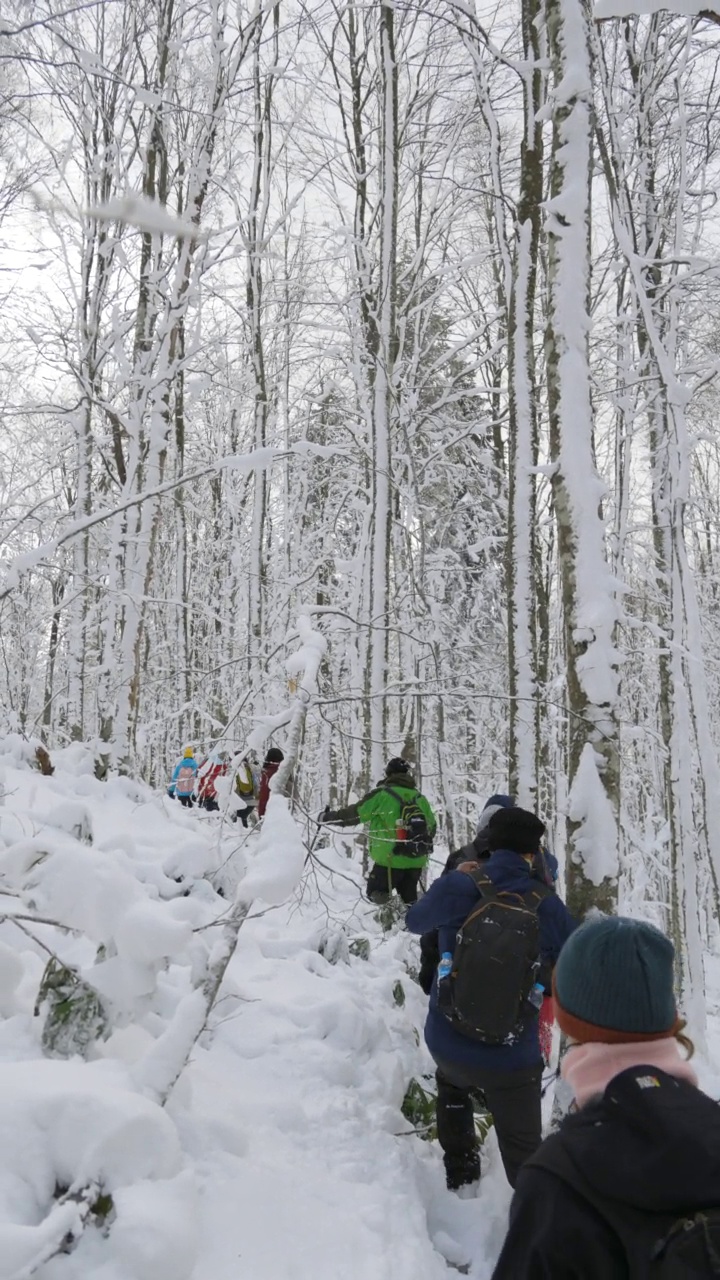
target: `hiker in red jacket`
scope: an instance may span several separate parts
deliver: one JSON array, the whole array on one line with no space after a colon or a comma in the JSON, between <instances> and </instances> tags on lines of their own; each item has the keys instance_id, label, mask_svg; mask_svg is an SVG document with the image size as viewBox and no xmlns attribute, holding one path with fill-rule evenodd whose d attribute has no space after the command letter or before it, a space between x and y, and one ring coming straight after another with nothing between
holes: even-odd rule
<instances>
[{"instance_id":1,"label":"hiker in red jacket","mask_svg":"<svg viewBox=\"0 0 720 1280\"><path fill-rule=\"evenodd\" d=\"M216 786L217 779L228 772L228 757L226 752L212 753L200 768L198 775L197 793L199 806L210 812L217 812L219 808Z\"/></svg>"},{"instance_id":2,"label":"hiker in red jacket","mask_svg":"<svg viewBox=\"0 0 720 1280\"><path fill-rule=\"evenodd\" d=\"M275 774L284 758L283 752L278 748L269 748L261 771L257 812L258 818L263 818L270 795L270 790L269 786L270 780Z\"/></svg>"}]
</instances>

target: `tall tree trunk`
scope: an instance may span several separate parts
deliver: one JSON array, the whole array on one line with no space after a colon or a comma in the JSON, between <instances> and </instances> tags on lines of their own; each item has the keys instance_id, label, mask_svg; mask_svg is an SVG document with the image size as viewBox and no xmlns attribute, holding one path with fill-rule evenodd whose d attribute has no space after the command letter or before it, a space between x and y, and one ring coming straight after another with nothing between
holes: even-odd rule
<instances>
[{"instance_id":1,"label":"tall tree trunk","mask_svg":"<svg viewBox=\"0 0 720 1280\"><path fill-rule=\"evenodd\" d=\"M253 448L262 450L267 444L271 406L265 359L263 301L263 273L264 237L269 201L269 176L271 149L271 114L273 77L270 73L263 79L261 64L263 48L263 25L259 24L256 31L253 49L253 166L250 186L247 237L246 303L250 330L250 353L253 401ZM248 592L248 641L247 650L248 676L252 678L260 658L264 628L266 585L268 479L265 469L258 469L254 474ZM274 8L275 44L277 49L279 8Z\"/></svg>"},{"instance_id":2,"label":"tall tree trunk","mask_svg":"<svg viewBox=\"0 0 720 1280\"><path fill-rule=\"evenodd\" d=\"M508 534L506 546L506 590L508 613L509 718L509 786L522 806L533 809L537 804L538 722L535 703L538 695L537 666L536 484L534 471L538 461L538 439L536 365L534 347L536 286L540 245L543 168L542 128L539 117L543 90L538 25L541 9L539 0L522 0L521 17L526 68L523 78L523 116L525 123L520 160L520 188L517 212L517 230L509 311L508 344L509 421L508 426Z\"/></svg>"},{"instance_id":3,"label":"tall tree trunk","mask_svg":"<svg viewBox=\"0 0 720 1280\"><path fill-rule=\"evenodd\" d=\"M391 484L391 429L394 393L394 370L397 346L396 307L398 102L398 74L395 56L394 9L383 3L380 8L381 130L380 236L377 299L378 346L374 369L372 417L373 503L371 545L370 754L372 776L380 777L387 744L387 703L385 692L388 676L390 605Z\"/></svg>"},{"instance_id":4,"label":"tall tree trunk","mask_svg":"<svg viewBox=\"0 0 720 1280\"><path fill-rule=\"evenodd\" d=\"M601 505L604 490L595 466L589 360L591 116L592 90L587 7L584 0L545 0L545 14L552 73L551 101L553 126L549 200L546 210L549 297L546 341L552 481L564 621L568 717L568 902L576 916L593 905L610 912L617 906L619 777L617 707L618 685L615 637L617 618L615 591L606 560Z\"/></svg>"}]
</instances>

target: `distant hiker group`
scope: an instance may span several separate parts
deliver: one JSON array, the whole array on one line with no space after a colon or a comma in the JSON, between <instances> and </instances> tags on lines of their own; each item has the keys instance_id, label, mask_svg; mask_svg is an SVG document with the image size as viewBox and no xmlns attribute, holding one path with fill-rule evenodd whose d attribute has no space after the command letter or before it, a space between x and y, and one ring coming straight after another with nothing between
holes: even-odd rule
<instances>
[{"instance_id":1,"label":"distant hiker group","mask_svg":"<svg viewBox=\"0 0 720 1280\"><path fill-rule=\"evenodd\" d=\"M229 752L223 750L212 752L198 764L193 747L187 746L174 768L168 790L168 795L179 800L184 807L192 808L194 804L208 812L218 812L221 808L218 782L227 776L233 780L231 790L227 797L227 812L232 821L239 821L246 829L252 816L263 817L269 798L269 784L284 757L280 748L270 748L260 769L252 752L232 760Z\"/></svg>"}]
</instances>

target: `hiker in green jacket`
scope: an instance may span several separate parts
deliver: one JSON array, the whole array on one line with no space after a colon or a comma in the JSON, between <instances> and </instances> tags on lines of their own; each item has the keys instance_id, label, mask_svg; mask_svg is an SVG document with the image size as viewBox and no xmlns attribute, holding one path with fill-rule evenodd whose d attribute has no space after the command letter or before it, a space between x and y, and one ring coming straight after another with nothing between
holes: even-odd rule
<instances>
[{"instance_id":1,"label":"hiker in green jacket","mask_svg":"<svg viewBox=\"0 0 720 1280\"><path fill-rule=\"evenodd\" d=\"M347 827L365 824L369 827L369 856L373 863L366 887L367 897L375 903L387 903L394 889L405 904L415 903L421 873L428 860L437 826L436 818L428 801L415 786L408 762L396 756L388 762L383 780L358 803L333 811L327 807L320 816L319 822Z\"/></svg>"}]
</instances>

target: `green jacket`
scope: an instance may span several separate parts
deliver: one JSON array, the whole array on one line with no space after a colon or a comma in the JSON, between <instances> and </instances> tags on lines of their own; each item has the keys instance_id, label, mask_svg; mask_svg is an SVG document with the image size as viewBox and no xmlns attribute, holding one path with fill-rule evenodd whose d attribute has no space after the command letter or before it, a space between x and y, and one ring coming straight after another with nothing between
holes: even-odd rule
<instances>
[{"instance_id":1,"label":"green jacket","mask_svg":"<svg viewBox=\"0 0 720 1280\"><path fill-rule=\"evenodd\" d=\"M395 791L406 800L416 797L419 806L425 816L430 834L434 837L437 827L437 820L427 799L418 791L410 774L403 773L385 778L376 787L357 803L325 815L325 821L342 826L365 824L369 827L369 856L376 864L401 869L426 866L427 859L393 856L393 848L397 842L396 825L402 810L401 802L388 790Z\"/></svg>"}]
</instances>

